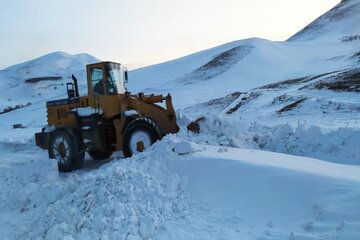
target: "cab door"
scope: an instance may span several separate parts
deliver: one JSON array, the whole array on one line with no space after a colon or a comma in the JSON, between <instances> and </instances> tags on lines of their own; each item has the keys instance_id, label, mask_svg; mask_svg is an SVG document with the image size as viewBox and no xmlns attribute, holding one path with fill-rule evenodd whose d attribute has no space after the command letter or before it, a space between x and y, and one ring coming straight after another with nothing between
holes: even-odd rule
<instances>
[{"instance_id":1,"label":"cab door","mask_svg":"<svg viewBox=\"0 0 360 240\"><path fill-rule=\"evenodd\" d=\"M104 65L102 64L92 64L90 67L89 65L87 70L88 86L88 92L89 104L91 107L96 109L99 108L99 97L103 95L104 95L105 83L105 72Z\"/></svg>"},{"instance_id":2,"label":"cab door","mask_svg":"<svg viewBox=\"0 0 360 240\"><path fill-rule=\"evenodd\" d=\"M97 110L97 112L102 113L103 118L109 118L116 115L120 113L120 102L119 95L109 92L110 86L108 80L108 75L104 63L100 64L95 64L91 65L88 69L88 83L89 103L91 107Z\"/></svg>"}]
</instances>

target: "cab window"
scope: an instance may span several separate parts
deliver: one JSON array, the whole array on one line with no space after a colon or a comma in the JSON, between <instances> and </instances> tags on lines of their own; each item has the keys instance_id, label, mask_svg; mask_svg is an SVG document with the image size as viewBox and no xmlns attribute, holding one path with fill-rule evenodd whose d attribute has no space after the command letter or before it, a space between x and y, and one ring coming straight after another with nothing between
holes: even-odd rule
<instances>
[{"instance_id":1,"label":"cab window","mask_svg":"<svg viewBox=\"0 0 360 240\"><path fill-rule=\"evenodd\" d=\"M104 73L102 68L92 68L91 71L91 76L93 92L95 92L101 95L104 95L104 85L103 81L104 77Z\"/></svg>"}]
</instances>

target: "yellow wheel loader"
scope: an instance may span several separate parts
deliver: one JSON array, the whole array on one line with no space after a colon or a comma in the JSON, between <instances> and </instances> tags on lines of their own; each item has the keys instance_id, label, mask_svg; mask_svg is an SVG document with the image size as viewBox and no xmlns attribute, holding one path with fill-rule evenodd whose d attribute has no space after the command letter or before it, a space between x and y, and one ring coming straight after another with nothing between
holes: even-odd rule
<instances>
[{"instance_id":1,"label":"yellow wheel loader","mask_svg":"<svg viewBox=\"0 0 360 240\"><path fill-rule=\"evenodd\" d=\"M86 151L93 160L102 160L110 157L114 151L122 150L125 157L129 157L147 148L166 134L178 132L175 113L170 95L145 95L141 93L134 95L127 91L125 85L127 81L127 70L118 63L110 62L100 62L86 66L87 74L88 96L80 96L76 77L72 75L73 82L66 84L68 98L46 102L48 123L39 133L35 133L36 145L44 149L48 150L49 158L57 160L59 172L71 171L80 168ZM165 107L157 105L165 101Z\"/></svg>"}]
</instances>

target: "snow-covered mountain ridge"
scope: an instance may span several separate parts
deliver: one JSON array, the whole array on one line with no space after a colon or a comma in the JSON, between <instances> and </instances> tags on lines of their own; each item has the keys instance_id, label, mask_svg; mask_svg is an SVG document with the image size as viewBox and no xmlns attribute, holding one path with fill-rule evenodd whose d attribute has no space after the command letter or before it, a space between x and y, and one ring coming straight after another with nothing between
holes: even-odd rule
<instances>
[{"instance_id":1,"label":"snow-covered mountain ridge","mask_svg":"<svg viewBox=\"0 0 360 240\"><path fill-rule=\"evenodd\" d=\"M192 96L191 101L208 100L218 97L224 92L228 94L236 90L245 91L271 83L304 77L319 75L331 72L357 68L360 60L359 53L360 40L356 36L360 34L360 17L358 13L360 9L360 2L356 0L351 0L340 3L335 7L285 42L275 42L257 38L237 41L164 63L139 69L132 72L129 88L135 91L145 90L149 92L158 90L169 91L175 90L181 94L189 92L193 95L198 95L197 99ZM180 106L190 104L182 102Z\"/></svg>"},{"instance_id":2,"label":"snow-covered mountain ridge","mask_svg":"<svg viewBox=\"0 0 360 240\"><path fill-rule=\"evenodd\" d=\"M308 126L317 125L328 129L342 127L358 127L359 111L360 69L360 37L359 39L360 28L360 0L349 0L340 3L285 42L274 42L263 39L248 39L230 43L165 63L136 70L132 72L134 80L130 82L130 89L148 92L171 92L177 107L190 118L195 119L207 111L217 114L226 114L235 119L262 124L290 124L295 126L306 122ZM234 97L228 97L237 92L247 93Z\"/></svg>"},{"instance_id":3,"label":"snow-covered mountain ridge","mask_svg":"<svg viewBox=\"0 0 360 240\"><path fill-rule=\"evenodd\" d=\"M17 106L33 104L35 102L43 101L58 95L64 95L64 84L69 81L71 81L71 74L74 74L78 77L81 90L86 86L86 76L85 67L87 64L96 62L99 60L88 54L83 54L71 55L64 52L54 52L35 59L6 68L0 71L0 113L7 108L13 108Z\"/></svg>"},{"instance_id":4,"label":"snow-covered mountain ridge","mask_svg":"<svg viewBox=\"0 0 360 240\"><path fill-rule=\"evenodd\" d=\"M346 0L348 1L343 1L332 9L321 16L315 20L303 29L287 40L290 41L305 41L314 40L326 42L348 41L357 40L359 39L360 33L358 23L360 21L360 17L358 13L360 10L360 2L357 0Z\"/></svg>"}]
</instances>

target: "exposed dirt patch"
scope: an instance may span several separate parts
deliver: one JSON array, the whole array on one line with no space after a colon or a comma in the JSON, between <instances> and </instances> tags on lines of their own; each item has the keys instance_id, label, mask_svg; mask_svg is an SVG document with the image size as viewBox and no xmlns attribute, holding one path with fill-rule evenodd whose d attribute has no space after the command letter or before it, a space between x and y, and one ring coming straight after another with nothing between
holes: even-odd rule
<instances>
[{"instance_id":1,"label":"exposed dirt patch","mask_svg":"<svg viewBox=\"0 0 360 240\"><path fill-rule=\"evenodd\" d=\"M290 111L297 107L308 98L305 98L307 97L303 98L302 98L288 105L287 105L279 110L275 112L278 114L280 114L284 112Z\"/></svg>"},{"instance_id":2,"label":"exposed dirt patch","mask_svg":"<svg viewBox=\"0 0 360 240\"><path fill-rule=\"evenodd\" d=\"M353 41L360 40L360 35L353 35L351 36L346 36L342 38L342 41L345 42L349 42Z\"/></svg>"},{"instance_id":3,"label":"exposed dirt patch","mask_svg":"<svg viewBox=\"0 0 360 240\"><path fill-rule=\"evenodd\" d=\"M330 12L326 17L331 21L339 20L345 17L347 15L354 11L352 11L350 6L346 6L347 4L347 2L341 2L341 4L339 4L333 8Z\"/></svg>"},{"instance_id":4,"label":"exposed dirt patch","mask_svg":"<svg viewBox=\"0 0 360 240\"><path fill-rule=\"evenodd\" d=\"M240 92L234 92L222 98L214 99L209 101L203 104L210 106L215 105L228 105L232 103L235 100L243 93Z\"/></svg>"},{"instance_id":5,"label":"exposed dirt patch","mask_svg":"<svg viewBox=\"0 0 360 240\"><path fill-rule=\"evenodd\" d=\"M244 105L252 100L253 100L257 98L262 94L258 92L252 92L249 96L245 96L242 98L241 99L235 106L227 111L226 110L226 114L231 114L237 111L238 110Z\"/></svg>"},{"instance_id":6,"label":"exposed dirt patch","mask_svg":"<svg viewBox=\"0 0 360 240\"><path fill-rule=\"evenodd\" d=\"M243 46L239 46L231 49L220 54L204 65L197 70L202 71L206 71L212 68L218 67L222 66L230 61L232 61L239 51L243 50L244 47Z\"/></svg>"},{"instance_id":7,"label":"exposed dirt patch","mask_svg":"<svg viewBox=\"0 0 360 240\"><path fill-rule=\"evenodd\" d=\"M265 85L259 88L260 89L282 89L287 87L287 86L301 83L306 82L306 81L308 77L303 77L301 78L291 79L278 82L270 84Z\"/></svg>"},{"instance_id":8,"label":"exposed dirt patch","mask_svg":"<svg viewBox=\"0 0 360 240\"><path fill-rule=\"evenodd\" d=\"M289 102L294 102L307 97L303 96L295 95L297 96L290 95L285 93L285 94L280 95L274 98L271 103L273 105L279 104L283 104Z\"/></svg>"},{"instance_id":9,"label":"exposed dirt patch","mask_svg":"<svg viewBox=\"0 0 360 240\"><path fill-rule=\"evenodd\" d=\"M266 85L263 86L258 89L284 89L290 86L297 84L306 83L317 79L334 73L338 72L340 71L333 71L335 72L330 72L313 76L310 76L292 79L282 81Z\"/></svg>"},{"instance_id":10,"label":"exposed dirt patch","mask_svg":"<svg viewBox=\"0 0 360 240\"><path fill-rule=\"evenodd\" d=\"M276 97L272 100L272 104L274 104L278 102L282 102L286 101L287 97L287 94L284 94Z\"/></svg>"},{"instance_id":11,"label":"exposed dirt patch","mask_svg":"<svg viewBox=\"0 0 360 240\"><path fill-rule=\"evenodd\" d=\"M55 76L44 76L46 77L41 77L29 78L24 81L27 83L36 83L42 81L52 81L61 80L62 78L63 77Z\"/></svg>"},{"instance_id":12,"label":"exposed dirt patch","mask_svg":"<svg viewBox=\"0 0 360 240\"><path fill-rule=\"evenodd\" d=\"M26 107L32 105L31 101L30 103L29 101L28 103L24 105L25 104L20 104L13 106L9 106L4 109L1 112L0 110L0 115L3 114L13 111L20 108Z\"/></svg>"},{"instance_id":13,"label":"exposed dirt patch","mask_svg":"<svg viewBox=\"0 0 360 240\"><path fill-rule=\"evenodd\" d=\"M335 76L316 83L314 87L317 89L328 89L333 91L342 92L360 92L360 69L356 69L358 70L353 70L344 72Z\"/></svg>"},{"instance_id":14,"label":"exposed dirt patch","mask_svg":"<svg viewBox=\"0 0 360 240\"><path fill-rule=\"evenodd\" d=\"M233 48L222 53L216 56L211 60L202 66L196 69L184 77L186 83L190 84L194 81L191 80L202 80L202 81L211 79L223 73L229 69L244 58L251 52L254 47L246 45L242 45Z\"/></svg>"},{"instance_id":15,"label":"exposed dirt patch","mask_svg":"<svg viewBox=\"0 0 360 240\"><path fill-rule=\"evenodd\" d=\"M358 60L358 63L360 63L360 52L358 52L354 54L352 58L354 58Z\"/></svg>"},{"instance_id":16,"label":"exposed dirt patch","mask_svg":"<svg viewBox=\"0 0 360 240\"><path fill-rule=\"evenodd\" d=\"M347 57L346 55L339 55L341 56L337 56L327 59L327 61L338 61L343 59Z\"/></svg>"},{"instance_id":17,"label":"exposed dirt patch","mask_svg":"<svg viewBox=\"0 0 360 240\"><path fill-rule=\"evenodd\" d=\"M240 97L240 96L246 94L244 93L239 92L236 92L229 94L224 97L211 100L203 103L197 104L191 107L184 109L184 112L189 113L191 113L191 115L198 115L195 113L202 112L210 112L215 113L215 114L220 112L227 108L228 106Z\"/></svg>"}]
</instances>

